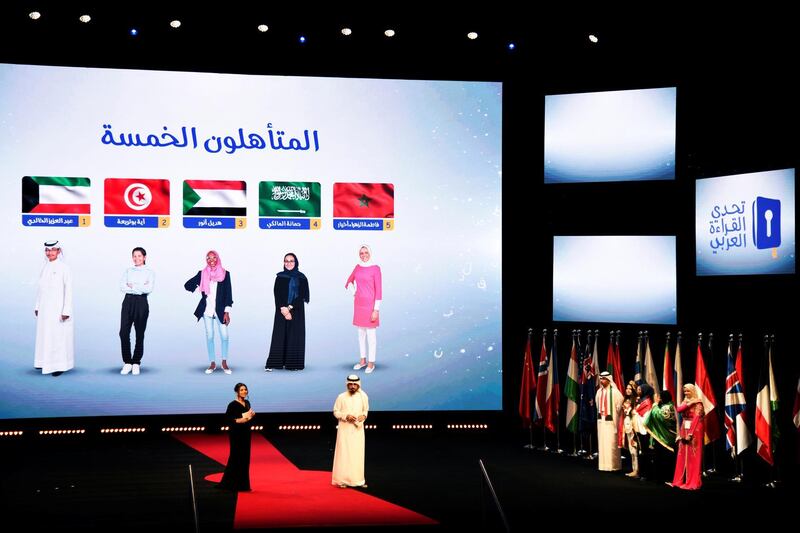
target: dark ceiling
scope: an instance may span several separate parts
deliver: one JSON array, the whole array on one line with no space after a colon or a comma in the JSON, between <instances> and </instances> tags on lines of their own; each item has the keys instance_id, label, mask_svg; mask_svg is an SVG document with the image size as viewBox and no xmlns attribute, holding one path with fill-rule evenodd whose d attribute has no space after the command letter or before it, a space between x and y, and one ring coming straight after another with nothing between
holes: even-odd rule
<instances>
[{"instance_id":1,"label":"dark ceiling","mask_svg":"<svg viewBox=\"0 0 800 533\"><path fill-rule=\"evenodd\" d=\"M275 2L227 2L208 7L163 1L152 7L145 3L65 1L57 2L9 1L0 5L0 60L6 62L304 75L458 79L538 79L597 78L600 85L607 74L645 77L686 76L710 70L720 73L786 71L795 68L794 37L788 13L764 9L760 12L706 11L649 2L646 9L593 5L590 9L572 3L559 7L542 8L520 2L488 2L479 9L466 7L466 3L444 2L371 3L333 2L276 7ZM382 34L390 26L398 32L391 40ZM589 42L588 33L595 32L601 40L595 45ZM77 20L84 12L93 18L87 25ZM43 15L35 22L27 14L34 9ZM354 33L346 38L339 29L349 25ZM168 25L173 18L183 23L177 31ZM271 28L264 34L255 29L262 22ZM466 38L468 31L480 33L474 42ZM128 33L134 26L139 31L135 38ZM305 45L298 41L302 34L307 38ZM507 49L512 41L517 49Z\"/></svg>"}]
</instances>

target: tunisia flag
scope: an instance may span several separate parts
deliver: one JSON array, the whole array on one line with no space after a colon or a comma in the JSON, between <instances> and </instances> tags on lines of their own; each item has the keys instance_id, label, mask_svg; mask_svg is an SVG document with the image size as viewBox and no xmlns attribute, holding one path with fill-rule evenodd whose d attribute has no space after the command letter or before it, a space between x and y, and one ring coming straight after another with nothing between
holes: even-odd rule
<instances>
[{"instance_id":1,"label":"tunisia flag","mask_svg":"<svg viewBox=\"0 0 800 533\"><path fill-rule=\"evenodd\" d=\"M390 183L334 183L333 194L333 213L334 218L372 218L389 219L394 218L394 186Z\"/></svg>"},{"instance_id":2,"label":"tunisia flag","mask_svg":"<svg viewBox=\"0 0 800 533\"><path fill-rule=\"evenodd\" d=\"M169 197L170 187L169 179L131 179L107 178L104 182L104 213L110 215L169 215L170 201Z\"/></svg>"}]
</instances>

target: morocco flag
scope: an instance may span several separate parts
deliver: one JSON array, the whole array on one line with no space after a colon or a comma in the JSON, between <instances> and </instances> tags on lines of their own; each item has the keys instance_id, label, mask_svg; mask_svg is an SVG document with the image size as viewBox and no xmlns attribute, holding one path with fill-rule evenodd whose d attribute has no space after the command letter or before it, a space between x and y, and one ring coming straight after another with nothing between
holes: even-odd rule
<instances>
[{"instance_id":1,"label":"morocco flag","mask_svg":"<svg viewBox=\"0 0 800 533\"><path fill-rule=\"evenodd\" d=\"M198 180L184 180L183 185L183 214L189 216L246 216L246 181Z\"/></svg>"},{"instance_id":2,"label":"morocco flag","mask_svg":"<svg viewBox=\"0 0 800 533\"><path fill-rule=\"evenodd\" d=\"M110 215L169 215L170 202L169 198L170 186L169 180L163 179L129 179L107 178L104 182L104 213Z\"/></svg>"},{"instance_id":3,"label":"morocco flag","mask_svg":"<svg viewBox=\"0 0 800 533\"><path fill-rule=\"evenodd\" d=\"M334 207L334 218L374 218L389 219L394 218L394 186L390 183L334 183L333 195Z\"/></svg>"},{"instance_id":4,"label":"morocco flag","mask_svg":"<svg viewBox=\"0 0 800 533\"><path fill-rule=\"evenodd\" d=\"M22 181L22 213L64 214L90 214L89 192L90 188L90 179L83 177L57 177L35 176L23 176Z\"/></svg>"}]
</instances>

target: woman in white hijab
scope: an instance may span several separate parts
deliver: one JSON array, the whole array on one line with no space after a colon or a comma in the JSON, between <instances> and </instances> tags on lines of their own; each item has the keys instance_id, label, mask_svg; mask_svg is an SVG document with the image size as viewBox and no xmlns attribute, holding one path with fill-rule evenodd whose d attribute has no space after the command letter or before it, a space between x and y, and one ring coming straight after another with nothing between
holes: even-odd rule
<instances>
[{"instance_id":1,"label":"woman in white hijab","mask_svg":"<svg viewBox=\"0 0 800 533\"><path fill-rule=\"evenodd\" d=\"M354 370L359 370L366 367L366 374L372 373L375 368L377 346L376 329L380 325L379 310L382 298L381 268L373 263L371 248L367 245L362 245L359 249L359 262L345 283L347 289L351 284L355 287L353 325L357 327L358 331L360 354L360 361L353 366Z\"/></svg>"}]
</instances>

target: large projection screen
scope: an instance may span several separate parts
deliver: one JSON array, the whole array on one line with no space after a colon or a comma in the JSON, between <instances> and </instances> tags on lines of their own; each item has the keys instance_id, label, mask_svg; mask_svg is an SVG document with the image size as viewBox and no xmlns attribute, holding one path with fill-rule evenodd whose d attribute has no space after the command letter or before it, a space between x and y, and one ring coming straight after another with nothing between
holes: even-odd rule
<instances>
[{"instance_id":1,"label":"large projection screen","mask_svg":"<svg viewBox=\"0 0 800 533\"><path fill-rule=\"evenodd\" d=\"M383 277L375 372L359 373L374 410L500 410L502 406L501 205L502 83L490 82L426 81L262 76L0 64L0 176L7 191L0 200L5 251L5 293L0 303L0 418L218 413L232 397L235 382L247 383L255 410L262 412L328 412L359 357L359 337L353 322L353 295L344 288L363 244L369 244ZM45 258L43 242L59 239L73 277L75 368L55 378L34 368L35 298ZM310 303L305 306L306 349L304 370L264 372L275 312L273 286L287 252L295 253L309 282ZM204 326L193 314L200 298L183 285L203 268L207 251L216 250L231 276L233 300L228 361L234 373L203 373L208 364ZM120 375L120 280L137 245L147 249L147 264L155 273L140 376Z\"/></svg>"},{"instance_id":2,"label":"large projection screen","mask_svg":"<svg viewBox=\"0 0 800 533\"><path fill-rule=\"evenodd\" d=\"M654 324L677 324L677 297L676 236L590 236L555 236L553 250L553 317L554 321Z\"/></svg>"},{"instance_id":3,"label":"large projection screen","mask_svg":"<svg viewBox=\"0 0 800 533\"><path fill-rule=\"evenodd\" d=\"M545 159L544 178L546 184L656 180L675 180L676 98L676 87L661 88L552 95L545 96Z\"/></svg>"}]
</instances>

